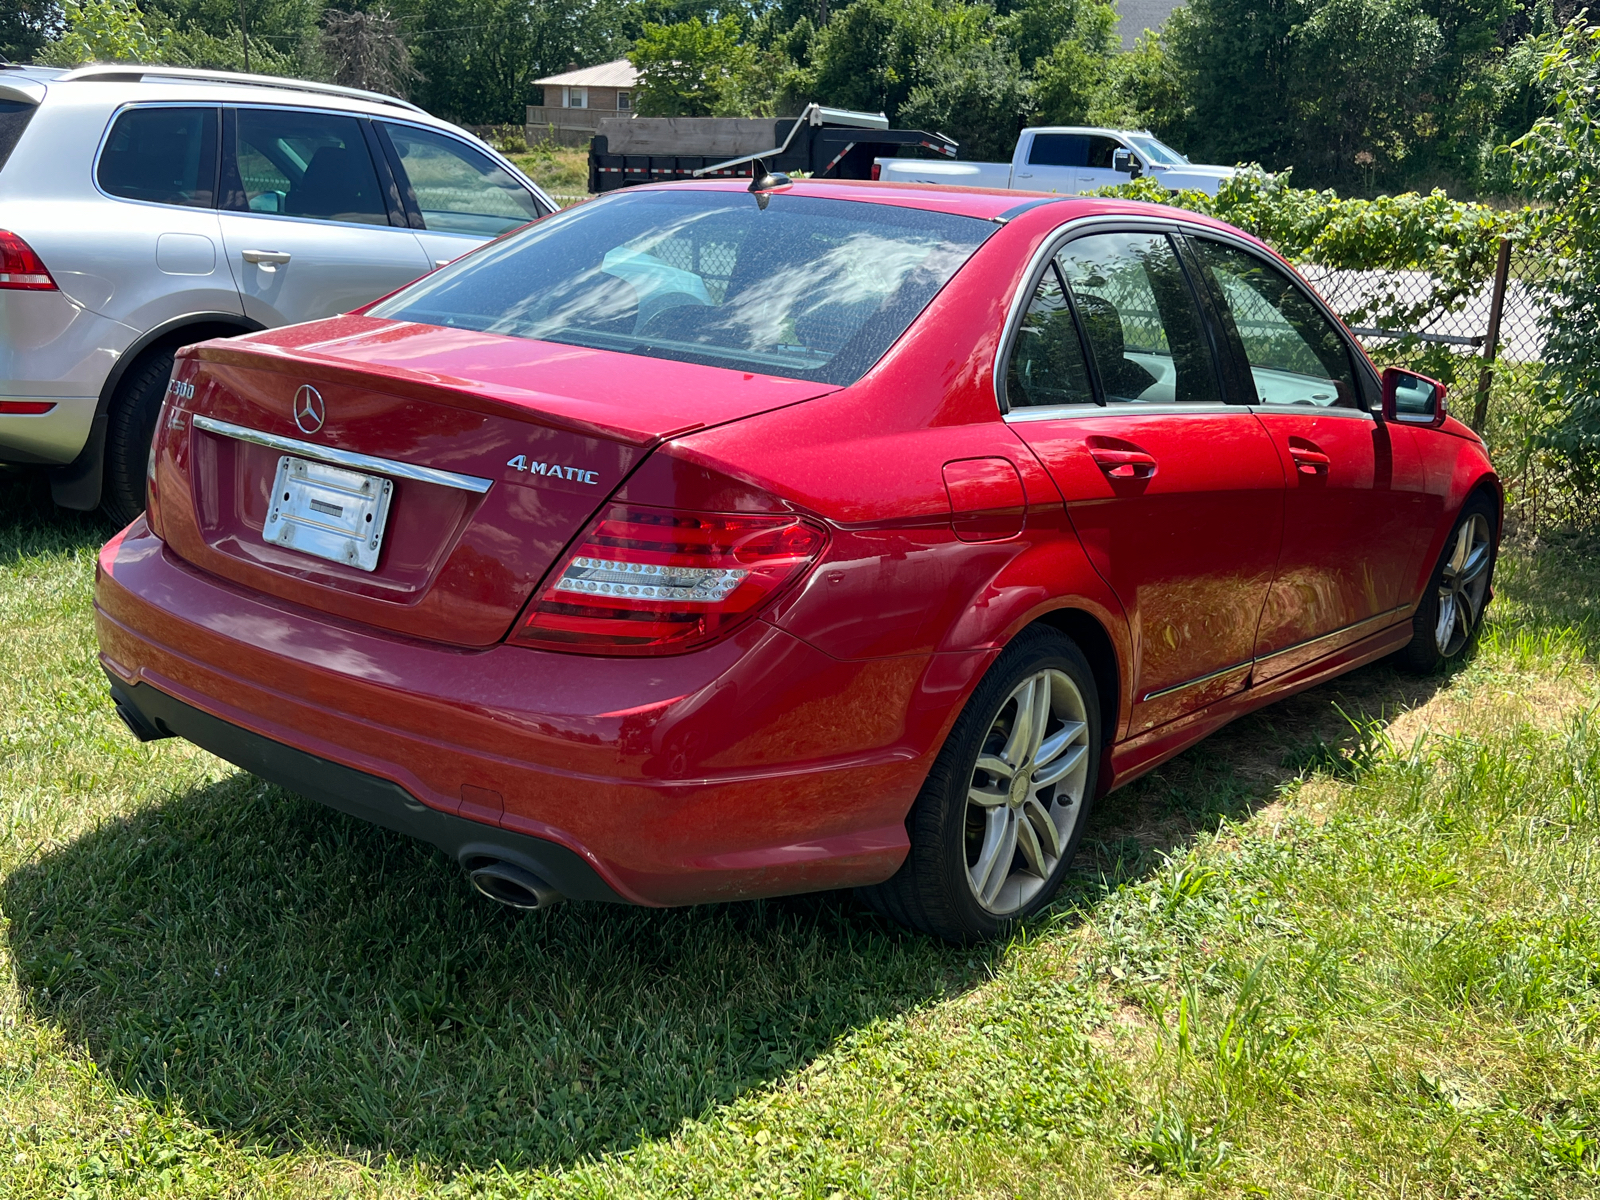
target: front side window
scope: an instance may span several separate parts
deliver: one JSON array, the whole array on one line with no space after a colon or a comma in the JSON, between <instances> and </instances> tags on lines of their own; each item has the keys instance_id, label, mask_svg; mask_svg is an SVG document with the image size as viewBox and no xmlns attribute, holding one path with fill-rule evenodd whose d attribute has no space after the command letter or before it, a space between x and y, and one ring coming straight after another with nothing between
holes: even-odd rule
<instances>
[{"instance_id":1,"label":"front side window","mask_svg":"<svg viewBox=\"0 0 1600 1200\"><path fill-rule=\"evenodd\" d=\"M424 278L368 311L370 315L840 384L851 383L877 361L996 226L990 222L945 213L780 193L767 196L687 188L673 191L621 192L559 213Z\"/></svg>"},{"instance_id":2,"label":"front side window","mask_svg":"<svg viewBox=\"0 0 1600 1200\"><path fill-rule=\"evenodd\" d=\"M1056 264L1072 294L1107 402L1186 403L1217 403L1221 400L1214 364L1193 297L1171 241L1160 233L1127 232L1088 235L1071 241L1056 255Z\"/></svg>"},{"instance_id":3,"label":"front side window","mask_svg":"<svg viewBox=\"0 0 1600 1200\"><path fill-rule=\"evenodd\" d=\"M488 157L448 136L408 126L387 123L384 127L410 185L427 230L493 237L537 218L543 213L529 192Z\"/></svg>"},{"instance_id":4,"label":"front side window","mask_svg":"<svg viewBox=\"0 0 1600 1200\"><path fill-rule=\"evenodd\" d=\"M1088 158L1087 165L1091 168L1109 170L1114 169L1114 158L1117 151L1124 148L1120 143L1109 137L1096 135L1089 138Z\"/></svg>"},{"instance_id":5,"label":"front side window","mask_svg":"<svg viewBox=\"0 0 1600 1200\"><path fill-rule=\"evenodd\" d=\"M341 222L389 225L389 217L372 160L357 120L343 115L241 107L238 111L236 165L245 208L250 211Z\"/></svg>"},{"instance_id":6,"label":"front side window","mask_svg":"<svg viewBox=\"0 0 1600 1200\"><path fill-rule=\"evenodd\" d=\"M1083 166L1087 164L1089 141L1087 135L1071 134L1052 134L1040 133L1034 135L1028 158L1029 165L1068 167Z\"/></svg>"},{"instance_id":7,"label":"front side window","mask_svg":"<svg viewBox=\"0 0 1600 1200\"><path fill-rule=\"evenodd\" d=\"M132 108L118 115L96 168L99 185L108 194L130 199L201 208L215 205L218 156L218 109L211 107Z\"/></svg>"},{"instance_id":8,"label":"front side window","mask_svg":"<svg viewBox=\"0 0 1600 1200\"><path fill-rule=\"evenodd\" d=\"M1093 403L1095 398L1079 333L1056 267L1049 263L1018 328L1006 371L1006 398L1009 409Z\"/></svg>"},{"instance_id":9,"label":"front side window","mask_svg":"<svg viewBox=\"0 0 1600 1200\"><path fill-rule=\"evenodd\" d=\"M1339 332L1308 295L1283 272L1247 251L1198 237L1191 242L1225 303L1226 319L1231 320L1248 361L1257 399L1262 404L1355 407L1357 392L1348 348Z\"/></svg>"}]
</instances>

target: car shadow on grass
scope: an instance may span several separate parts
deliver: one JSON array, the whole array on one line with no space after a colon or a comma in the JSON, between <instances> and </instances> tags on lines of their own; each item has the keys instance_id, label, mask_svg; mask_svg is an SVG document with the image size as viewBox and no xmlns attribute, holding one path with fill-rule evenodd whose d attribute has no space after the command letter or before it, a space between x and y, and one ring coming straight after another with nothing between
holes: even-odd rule
<instances>
[{"instance_id":1,"label":"car shadow on grass","mask_svg":"<svg viewBox=\"0 0 1600 1200\"><path fill-rule=\"evenodd\" d=\"M12 872L0 893L24 1002L39 1019L61 1026L121 1088L179 1105L196 1120L258 1144L413 1158L439 1167L554 1166L672 1132L684 1122L811 1061L841 1038L909 1008L964 991L986 977L999 950L960 951L896 929L837 894L662 911L575 903L523 915L478 897L457 866L422 843L366 825L238 773L98 828Z\"/></svg>"},{"instance_id":2,"label":"car shadow on grass","mask_svg":"<svg viewBox=\"0 0 1600 1200\"><path fill-rule=\"evenodd\" d=\"M100 513L80 513L57 508L53 503L47 474L43 468L0 466L0 570L26 558L81 549L97 549L118 531L116 525Z\"/></svg>"}]
</instances>

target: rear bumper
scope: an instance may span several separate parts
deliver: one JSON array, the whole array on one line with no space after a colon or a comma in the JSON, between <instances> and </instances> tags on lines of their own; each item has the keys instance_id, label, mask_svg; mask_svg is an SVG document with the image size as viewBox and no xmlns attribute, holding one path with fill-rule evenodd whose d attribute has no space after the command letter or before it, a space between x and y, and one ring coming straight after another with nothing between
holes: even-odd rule
<instances>
[{"instance_id":1,"label":"rear bumper","mask_svg":"<svg viewBox=\"0 0 1600 1200\"><path fill-rule=\"evenodd\" d=\"M104 548L97 573L96 617L103 664L124 697L163 720L178 733L261 775L383 824L408 829L458 855L468 836L435 816L560 847L586 866L612 895L635 903L666 905L802 892L877 882L894 873L907 850L904 820L953 714L992 655L982 653L841 662L768 625L757 623L705 651L664 659L604 659L505 647L465 650L378 633L238 588L178 562L140 520ZM599 892L569 889L550 864L537 858L551 882L573 897ZM319 784L322 762L352 773Z\"/></svg>"},{"instance_id":2,"label":"rear bumper","mask_svg":"<svg viewBox=\"0 0 1600 1200\"><path fill-rule=\"evenodd\" d=\"M0 291L0 399L50 402L56 406L44 414L23 416L0 414L0 461L59 465L71 462L84 446L104 382L120 354L138 337L137 329L87 310L58 291Z\"/></svg>"},{"instance_id":3,"label":"rear bumper","mask_svg":"<svg viewBox=\"0 0 1600 1200\"><path fill-rule=\"evenodd\" d=\"M0 462L58 466L72 462L85 446L96 411L98 397L8 396L0 399L38 402L53 405L47 412L36 414L17 414L0 412Z\"/></svg>"},{"instance_id":4,"label":"rear bumper","mask_svg":"<svg viewBox=\"0 0 1600 1200\"><path fill-rule=\"evenodd\" d=\"M301 751L217 718L172 697L148 684L127 685L108 671L114 702L163 734L181 737L261 778L353 816L433 844L469 869L478 861L489 859L512 861L545 880L570 900L621 901L585 860L557 843L492 828L482 823L431 809L394 783Z\"/></svg>"}]
</instances>

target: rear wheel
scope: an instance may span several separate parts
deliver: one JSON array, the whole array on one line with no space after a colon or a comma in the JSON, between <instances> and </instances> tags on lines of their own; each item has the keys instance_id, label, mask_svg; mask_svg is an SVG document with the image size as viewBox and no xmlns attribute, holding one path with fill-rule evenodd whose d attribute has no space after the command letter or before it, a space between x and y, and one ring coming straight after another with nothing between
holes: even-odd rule
<instances>
[{"instance_id":1,"label":"rear wheel","mask_svg":"<svg viewBox=\"0 0 1600 1200\"><path fill-rule=\"evenodd\" d=\"M1429 673L1464 655L1477 638L1490 593L1492 574L1497 552L1497 514L1490 500L1480 496L1467 502L1443 548L1441 556L1413 619L1413 641L1397 655L1401 664L1418 673Z\"/></svg>"},{"instance_id":2,"label":"rear wheel","mask_svg":"<svg viewBox=\"0 0 1600 1200\"><path fill-rule=\"evenodd\" d=\"M1097 777L1101 729L1097 689L1086 659L1074 643L1049 629L1034 629L1021 635L989 670L958 719L907 819L911 850L898 873L885 883L861 891L867 902L903 924L961 945L1002 936L1015 921L1042 909L1055 894L1077 849Z\"/></svg>"},{"instance_id":3,"label":"rear wheel","mask_svg":"<svg viewBox=\"0 0 1600 1200\"><path fill-rule=\"evenodd\" d=\"M157 347L147 350L120 381L111 403L107 432L102 508L119 526L128 524L144 510L148 457L155 427L173 368L175 346Z\"/></svg>"}]
</instances>

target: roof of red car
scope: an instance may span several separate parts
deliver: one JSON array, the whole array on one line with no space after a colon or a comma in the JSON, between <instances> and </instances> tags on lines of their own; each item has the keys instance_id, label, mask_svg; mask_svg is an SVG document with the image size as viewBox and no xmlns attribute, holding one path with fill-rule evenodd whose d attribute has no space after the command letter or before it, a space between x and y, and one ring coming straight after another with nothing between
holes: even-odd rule
<instances>
[{"instance_id":1,"label":"roof of red car","mask_svg":"<svg viewBox=\"0 0 1600 1200\"><path fill-rule=\"evenodd\" d=\"M989 221L1044 202L1062 218L1108 214L1145 214L1179 218L1220 228L1232 228L1224 223L1189 211L1135 201L1040 192L960 187L915 183L842 180L797 180L783 188L782 192L955 213ZM741 180L721 181L699 180L644 185L629 190L697 189L738 192L748 191L749 184Z\"/></svg>"}]
</instances>

